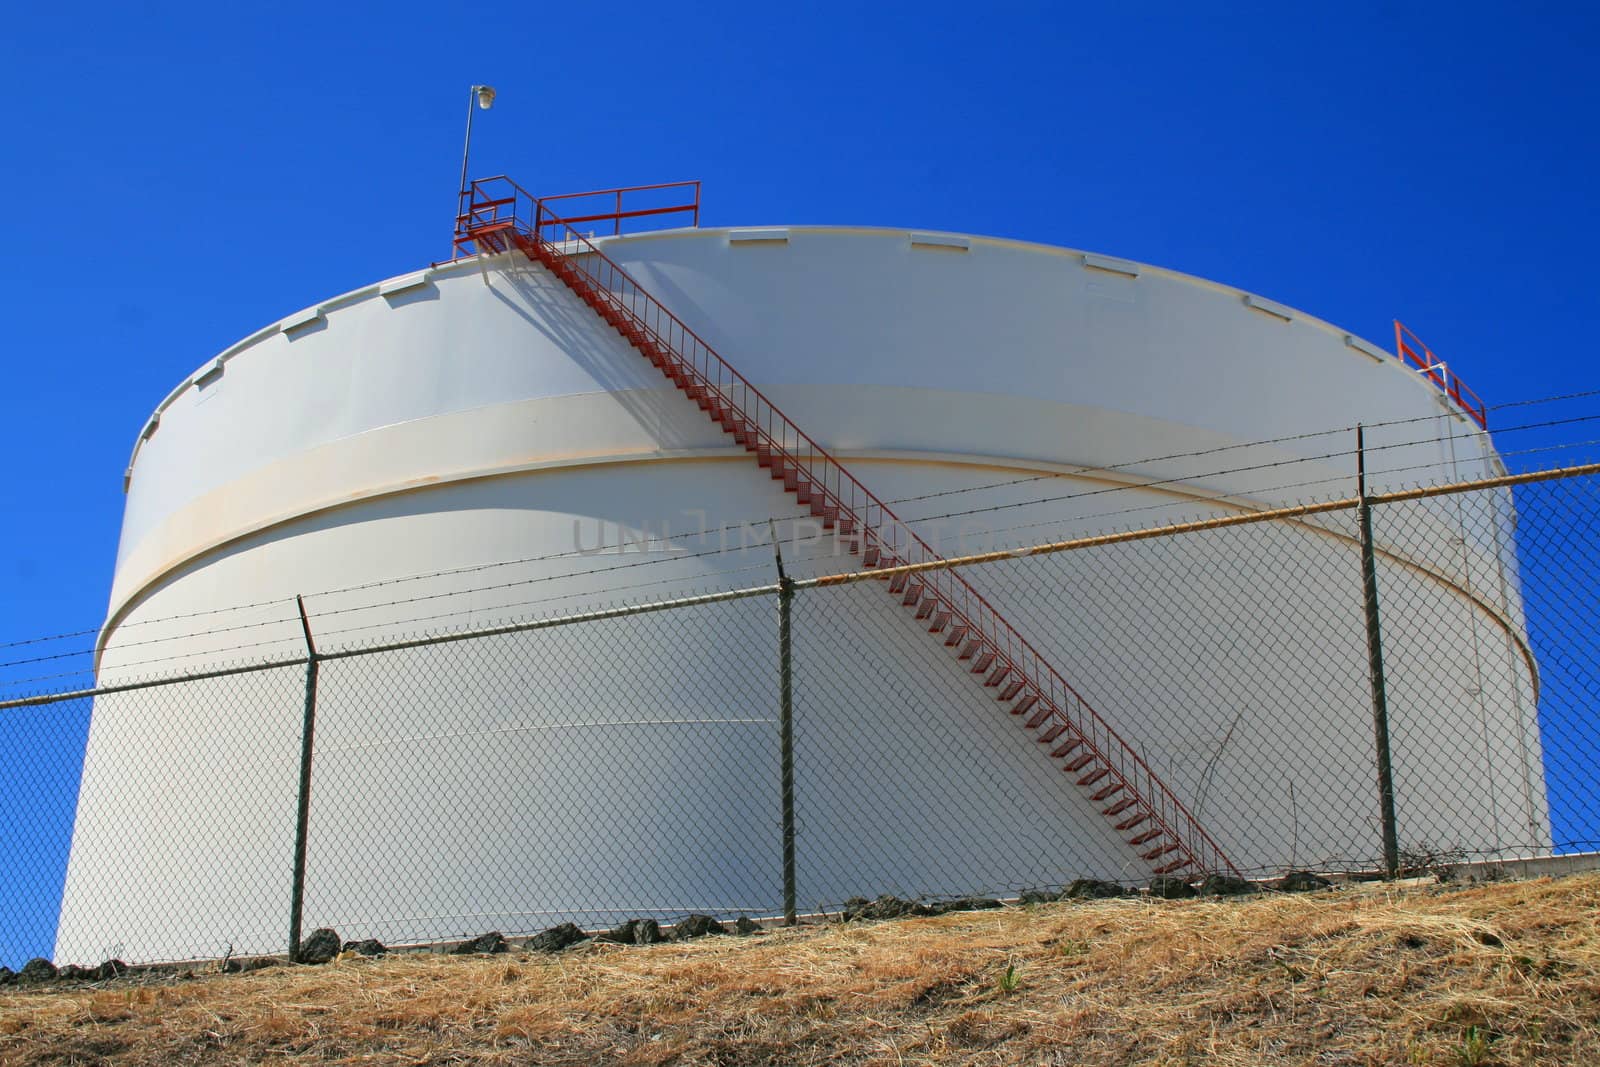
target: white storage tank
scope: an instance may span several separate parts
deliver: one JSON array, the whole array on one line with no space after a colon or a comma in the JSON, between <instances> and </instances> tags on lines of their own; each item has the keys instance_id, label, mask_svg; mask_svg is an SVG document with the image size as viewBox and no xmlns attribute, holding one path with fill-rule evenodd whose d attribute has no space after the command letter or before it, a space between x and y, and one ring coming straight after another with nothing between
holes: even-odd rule
<instances>
[{"instance_id":1,"label":"white storage tank","mask_svg":"<svg viewBox=\"0 0 1600 1067\"><path fill-rule=\"evenodd\" d=\"M99 668L102 683L161 669L299 654L304 641L291 599L304 593L321 648L773 581L771 547L728 544L778 525L793 575L860 569L782 484L545 265L512 248L369 285L289 316L229 347L174 390L145 427L128 470L126 514ZM1427 381L1367 341L1253 294L1156 267L1021 241L896 229L780 226L670 229L594 241L813 438L944 555L1353 492L1352 437L1294 437L1363 421L1394 482L1455 481L1503 472L1486 433ZM396 942L693 911L778 911L775 604L764 598L323 665L305 920ZM1219 544L1175 540L973 570L965 575L1148 764L1237 870L1372 858L1376 848L1372 742L1351 516L1250 528L1253 557L1206 561ZM992 892L1080 875L1143 880L1168 856L1149 861L1051 752L876 582L800 594L796 609L799 904L804 911L859 894ZM64 961L283 950L305 674L288 669L101 699L93 718L56 951ZM1533 674L1504 533L1508 500L1479 520L1445 503L1412 504L1405 542L1384 546L1379 576L1396 601L1440 605L1426 635L1397 625L1391 700L1421 699L1501 740L1444 734L1396 751L1403 839L1492 853L1549 844ZM1467 656L1479 663L1476 697L1444 684ZM616 541L644 527L656 538L649 553L618 551ZM1197 624L1231 637L1196 655ZM1263 631L1264 600L1292 608Z\"/></svg>"}]
</instances>

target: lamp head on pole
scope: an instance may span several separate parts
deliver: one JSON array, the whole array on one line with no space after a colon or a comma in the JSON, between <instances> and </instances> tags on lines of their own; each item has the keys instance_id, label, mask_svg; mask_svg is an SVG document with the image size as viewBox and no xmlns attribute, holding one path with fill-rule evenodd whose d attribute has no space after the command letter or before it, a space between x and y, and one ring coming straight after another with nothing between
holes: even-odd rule
<instances>
[{"instance_id":1,"label":"lamp head on pole","mask_svg":"<svg viewBox=\"0 0 1600 1067\"><path fill-rule=\"evenodd\" d=\"M492 107L497 92L492 86L484 85L475 85L471 89L476 95L479 108L486 110Z\"/></svg>"}]
</instances>

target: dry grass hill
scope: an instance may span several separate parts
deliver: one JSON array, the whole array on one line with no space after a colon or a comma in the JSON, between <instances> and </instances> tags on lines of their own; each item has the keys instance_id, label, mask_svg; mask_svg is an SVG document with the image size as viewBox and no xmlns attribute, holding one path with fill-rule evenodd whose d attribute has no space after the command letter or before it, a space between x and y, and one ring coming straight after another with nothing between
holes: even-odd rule
<instances>
[{"instance_id":1,"label":"dry grass hill","mask_svg":"<svg viewBox=\"0 0 1600 1067\"><path fill-rule=\"evenodd\" d=\"M511 953L476 957L419 954L342 958L321 967L281 966L245 974L133 975L102 984L64 984L0 989L0 1063L170 1065L200 1063L667 1065L849 1064L1152 1065L1600 1064L1600 874L1475 885L1354 885L1313 893L1179 901L1127 899L1056 903L872 923L830 924L640 947L587 942L557 954Z\"/></svg>"}]
</instances>

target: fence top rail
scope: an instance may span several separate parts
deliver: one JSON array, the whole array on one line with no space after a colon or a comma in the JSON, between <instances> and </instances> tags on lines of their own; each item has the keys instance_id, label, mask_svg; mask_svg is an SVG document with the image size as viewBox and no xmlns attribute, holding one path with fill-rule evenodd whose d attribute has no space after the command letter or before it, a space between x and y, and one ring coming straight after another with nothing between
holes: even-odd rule
<instances>
[{"instance_id":1,"label":"fence top rail","mask_svg":"<svg viewBox=\"0 0 1600 1067\"><path fill-rule=\"evenodd\" d=\"M1362 497L1346 497L1326 501L1306 503L1152 527L1077 538L868 571L845 572L794 581L796 589L852 583L926 571L974 565L1244 525L1354 509L1362 503ZM1366 495L1365 501L1372 506L1600 474L1600 462L1547 471L1533 472Z\"/></svg>"},{"instance_id":2,"label":"fence top rail","mask_svg":"<svg viewBox=\"0 0 1600 1067\"><path fill-rule=\"evenodd\" d=\"M784 590L829 587L928 571L962 567L1231 527L1312 516L1357 508L1363 503L1361 496L1235 514L1147 528L1097 535L885 568L839 573L656 601L462 630L294 657L55 693L0 700L0 711L45 705L183 683L305 665L311 662L346 659L402 650L485 638L777 594ZM1367 495L1368 505L1386 504L1600 474L1600 462L1562 468Z\"/></svg>"}]
</instances>

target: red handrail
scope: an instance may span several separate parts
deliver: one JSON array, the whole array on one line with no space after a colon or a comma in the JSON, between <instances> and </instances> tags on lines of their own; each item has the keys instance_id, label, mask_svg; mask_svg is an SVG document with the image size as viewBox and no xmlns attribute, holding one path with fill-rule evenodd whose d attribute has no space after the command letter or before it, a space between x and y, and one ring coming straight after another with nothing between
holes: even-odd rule
<instances>
[{"instance_id":1,"label":"red handrail","mask_svg":"<svg viewBox=\"0 0 1600 1067\"><path fill-rule=\"evenodd\" d=\"M1455 402L1457 406L1481 428L1487 430L1487 410L1484 401L1457 376L1416 335L1398 320L1394 320L1397 358L1403 363L1413 366ZM1414 349L1408 342L1407 338L1416 345Z\"/></svg>"},{"instance_id":2,"label":"red handrail","mask_svg":"<svg viewBox=\"0 0 1600 1067\"><path fill-rule=\"evenodd\" d=\"M479 251L504 251L514 244L540 260L562 259L580 273L611 307L681 365L684 391L697 398L716 396L737 412L758 440L757 453L785 459L785 488L804 483L813 499L820 491L825 512L872 566L942 562L941 556L730 364L585 236L546 206L565 197L535 198L508 179L488 179L507 182L517 193L508 211L505 198L476 199L485 183L472 182L473 200L458 218L457 248L470 244ZM949 631L993 654L997 664L1018 674L1025 687L1013 699L1035 696L1043 708L1028 720L1032 728L1053 720L1086 745L1106 771L1111 783L1121 786L1190 865L1200 872L1238 871L1214 840L1140 756L986 599L957 572L940 568L913 576L918 596L949 616Z\"/></svg>"},{"instance_id":3,"label":"red handrail","mask_svg":"<svg viewBox=\"0 0 1600 1067\"><path fill-rule=\"evenodd\" d=\"M689 215L688 226L699 226L701 182L690 181L616 188L535 198L506 175L472 181L461 193L455 229L453 259L465 254L466 245L477 245L474 233L482 234L490 227L499 230L514 228L528 230L534 222L519 211L523 200L535 205L552 202L604 198L610 210L597 209L585 214L566 216L568 224L600 222L612 222L612 235L621 235L624 221L675 215ZM684 190L689 202L628 208L625 200L630 195L663 190Z\"/></svg>"}]
</instances>

